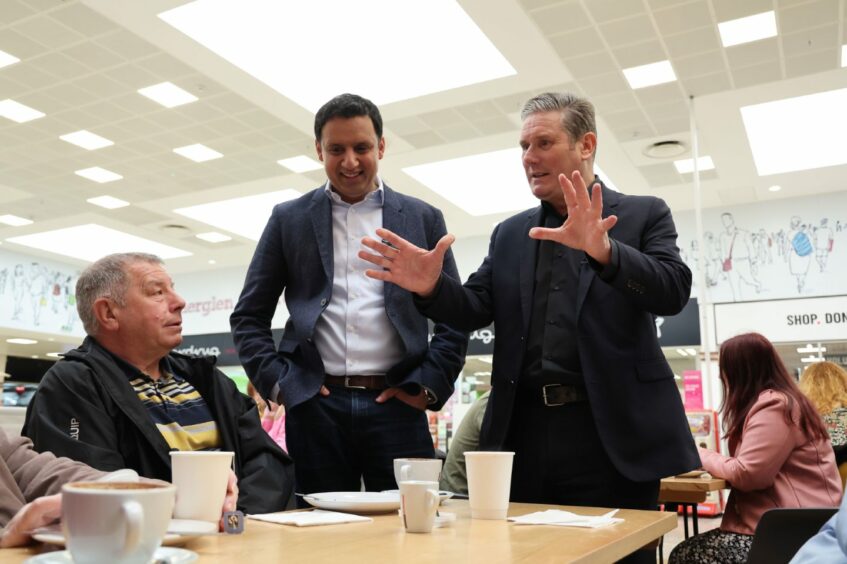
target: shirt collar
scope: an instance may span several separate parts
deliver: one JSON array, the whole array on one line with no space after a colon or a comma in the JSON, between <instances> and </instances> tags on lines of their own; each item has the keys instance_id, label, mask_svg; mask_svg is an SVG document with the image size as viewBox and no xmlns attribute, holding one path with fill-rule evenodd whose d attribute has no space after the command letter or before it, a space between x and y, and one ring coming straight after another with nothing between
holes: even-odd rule
<instances>
[{"instance_id":1,"label":"shirt collar","mask_svg":"<svg viewBox=\"0 0 847 564\"><path fill-rule=\"evenodd\" d=\"M382 206L384 203L384 185L381 177L377 176L378 185L377 188L366 196L363 202L373 200L377 205ZM338 194L332 190L331 184L328 179L324 186L324 191L328 196L333 204L337 204L352 205L344 202Z\"/></svg>"}]
</instances>

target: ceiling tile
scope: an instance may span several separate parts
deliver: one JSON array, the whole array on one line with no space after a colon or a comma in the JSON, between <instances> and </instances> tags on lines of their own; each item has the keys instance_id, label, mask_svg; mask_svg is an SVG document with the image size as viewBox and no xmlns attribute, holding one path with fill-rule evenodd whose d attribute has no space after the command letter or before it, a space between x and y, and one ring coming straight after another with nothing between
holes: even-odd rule
<instances>
[{"instance_id":1,"label":"ceiling tile","mask_svg":"<svg viewBox=\"0 0 847 564\"><path fill-rule=\"evenodd\" d=\"M585 4L596 22L603 22L625 18L644 12L644 7L642 3L638 2L614 0L591 0Z\"/></svg>"},{"instance_id":2,"label":"ceiling tile","mask_svg":"<svg viewBox=\"0 0 847 564\"><path fill-rule=\"evenodd\" d=\"M502 112L498 109L496 105L489 101L481 101L471 104L460 106L456 108L460 114L473 123L478 119L486 119L503 116Z\"/></svg>"},{"instance_id":3,"label":"ceiling tile","mask_svg":"<svg viewBox=\"0 0 847 564\"><path fill-rule=\"evenodd\" d=\"M207 126L221 135L234 136L249 131L250 127L242 122L230 117L226 116L214 120L205 122Z\"/></svg>"},{"instance_id":4,"label":"ceiling tile","mask_svg":"<svg viewBox=\"0 0 847 564\"><path fill-rule=\"evenodd\" d=\"M722 48L716 27L712 26L692 30L686 33L664 37L665 44L672 58L680 58L703 52L713 51Z\"/></svg>"},{"instance_id":5,"label":"ceiling tile","mask_svg":"<svg viewBox=\"0 0 847 564\"><path fill-rule=\"evenodd\" d=\"M590 77L612 72L617 72L619 67L608 53L604 51L587 55L565 59L564 62L570 72L578 81L582 81L586 77Z\"/></svg>"},{"instance_id":6,"label":"ceiling tile","mask_svg":"<svg viewBox=\"0 0 847 564\"><path fill-rule=\"evenodd\" d=\"M567 33L555 35L549 38L550 42L554 49L563 59L567 59L589 53L595 53L603 50L604 46L599 34L595 28L591 27Z\"/></svg>"},{"instance_id":7,"label":"ceiling tile","mask_svg":"<svg viewBox=\"0 0 847 564\"><path fill-rule=\"evenodd\" d=\"M58 52L50 52L27 61L26 64L30 64L35 68L39 69L63 81L69 81L92 72L90 68L63 54Z\"/></svg>"},{"instance_id":8,"label":"ceiling tile","mask_svg":"<svg viewBox=\"0 0 847 564\"><path fill-rule=\"evenodd\" d=\"M723 22L749 16L756 14L773 10L774 6L773 0L746 0L742 1L734 0L711 0L714 11L718 22Z\"/></svg>"},{"instance_id":9,"label":"ceiling tile","mask_svg":"<svg viewBox=\"0 0 847 564\"><path fill-rule=\"evenodd\" d=\"M279 143L284 144L294 141L301 140L305 140L306 142L313 141L313 139L304 135L301 131L283 122L277 122L276 126L263 128L262 132L270 137Z\"/></svg>"},{"instance_id":10,"label":"ceiling tile","mask_svg":"<svg viewBox=\"0 0 847 564\"><path fill-rule=\"evenodd\" d=\"M159 53L143 59L139 59L135 62L138 66L166 79L173 82L177 78L192 74L195 72L192 68L173 57L164 53ZM188 89L188 87L180 85L182 87Z\"/></svg>"},{"instance_id":11,"label":"ceiling tile","mask_svg":"<svg viewBox=\"0 0 847 564\"><path fill-rule=\"evenodd\" d=\"M639 171L651 187L671 185L681 183L681 178L671 162L666 162L662 163L637 167Z\"/></svg>"},{"instance_id":12,"label":"ceiling tile","mask_svg":"<svg viewBox=\"0 0 847 564\"><path fill-rule=\"evenodd\" d=\"M113 31L118 29L114 23L93 10L79 3L75 3L66 6L50 14L52 18L73 29L85 36L90 38L94 36Z\"/></svg>"},{"instance_id":13,"label":"ceiling tile","mask_svg":"<svg viewBox=\"0 0 847 564\"><path fill-rule=\"evenodd\" d=\"M787 77L793 77L833 70L839 68L839 64L840 54L834 50L824 50L797 57L787 57L785 60L785 68Z\"/></svg>"},{"instance_id":14,"label":"ceiling tile","mask_svg":"<svg viewBox=\"0 0 847 564\"><path fill-rule=\"evenodd\" d=\"M108 78L101 74L92 74L78 81L76 84L83 89L86 90L99 97L111 97L125 94L127 90L124 85Z\"/></svg>"},{"instance_id":15,"label":"ceiling tile","mask_svg":"<svg viewBox=\"0 0 847 564\"><path fill-rule=\"evenodd\" d=\"M127 63L104 71L102 74L127 86L127 89L132 92L134 97L143 98L136 94L137 90L150 85L155 84L158 79L155 75L131 63Z\"/></svg>"},{"instance_id":16,"label":"ceiling tile","mask_svg":"<svg viewBox=\"0 0 847 564\"><path fill-rule=\"evenodd\" d=\"M4 97L15 99L31 89L29 87L13 80L7 76L0 74L0 91Z\"/></svg>"},{"instance_id":17,"label":"ceiling tile","mask_svg":"<svg viewBox=\"0 0 847 564\"><path fill-rule=\"evenodd\" d=\"M774 37L744 44L733 46L726 49L726 53L727 59L732 69L751 66L765 63L771 61L778 61L780 56L778 38Z\"/></svg>"},{"instance_id":18,"label":"ceiling tile","mask_svg":"<svg viewBox=\"0 0 847 564\"><path fill-rule=\"evenodd\" d=\"M108 49L92 42L85 42L67 48L63 52L81 63L94 70L100 71L112 66L118 65L124 62L121 57Z\"/></svg>"},{"instance_id":19,"label":"ceiling tile","mask_svg":"<svg viewBox=\"0 0 847 564\"><path fill-rule=\"evenodd\" d=\"M475 120L473 123L474 127L484 135L490 135L512 131L517 131L517 127L510 119L505 116L499 116L482 120Z\"/></svg>"},{"instance_id":20,"label":"ceiling tile","mask_svg":"<svg viewBox=\"0 0 847 564\"><path fill-rule=\"evenodd\" d=\"M595 105L597 115L601 116L606 112L615 112L637 108L639 104L632 91L624 91L606 95L592 97L591 101Z\"/></svg>"},{"instance_id":21,"label":"ceiling tile","mask_svg":"<svg viewBox=\"0 0 847 564\"><path fill-rule=\"evenodd\" d=\"M626 110L618 112L608 112L603 114L602 118L612 129L617 128L640 125L647 123L647 118L643 111L639 109L635 109L633 110Z\"/></svg>"},{"instance_id":22,"label":"ceiling tile","mask_svg":"<svg viewBox=\"0 0 847 564\"><path fill-rule=\"evenodd\" d=\"M636 125L628 125L621 127L611 127L611 128L617 139L621 142L627 142L640 139L655 137L657 134L651 123L644 122Z\"/></svg>"},{"instance_id":23,"label":"ceiling tile","mask_svg":"<svg viewBox=\"0 0 847 564\"><path fill-rule=\"evenodd\" d=\"M649 7L653 10L660 10L668 8L674 6L685 4L689 4L693 2L703 2L703 0L647 0Z\"/></svg>"},{"instance_id":24,"label":"ceiling tile","mask_svg":"<svg viewBox=\"0 0 847 564\"><path fill-rule=\"evenodd\" d=\"M678 78L682 79L721 72L726 70L726 64L724 60L723 55L720 51L714 51L697 54L690 57L675 59L671 62Z\"/></svg>"},{"instance_id":25,"label":"ceiling tile","mask_svg":"<svg viewBox=\"0 0 847 564\"><path fill-rule=\"evenodd\" d=\"M685 99L678 82L672 82L639 89L634 92L637 99L645 106L650 106L678 102Z\"/></svg>"},{"instance_id":26,"label":"ceiling tile","mask_svg":"<svg viewBox=\"0 0 847 564\"><path fill-rule=\"evenodd\" d=\"M23 18L31 16L34 12L32 8L28 6L23 2L12 0L4 0L3 4L3 8L0 12L0 25L6 25L11 24Z\"/></svg>"},{"instance_id":27,"label":"ceiling tile","mask_svg":"<svg viewBox=\"0 0 847 564\"><path fill-rule=\"evenodd\" d=\"M464 120L460 114L454 110L448 108L448 109L424 113L419 116L422 120L431 127L436 128L455 124L464 123Z\"/></svg>"},{"instance_id":28,"label":"ceiling tile","mask_svg":"<svg viewBox=\"0 0 847 564\"><path fill-rule=\"evenodd\" d=\"M528 92L522 92L496 98L493 101L502 111L508 114L519 112L526 101L536 94L535 90Z\"/></svg>"},{"instance_id":29,"label":"ceiling tile","mask_svg":"<svg viewBox=\"0 0 847 564\"><path fill-rule=\"evenodd\" d=\"M690 130L690 120L686 117L676 117L662 120L654 120L653 125L657 135L672 135L689 132Z\"/></svg>"},{"instance_id":30,"label":"ceiling tile","mask_svg":"<svg viewBox=\"0 0 847 564\"><path fill-rule=\"evenodd\" d=\"M121 30L110 35L97 38L95 42L116 54L128 60L133 60L149 56L159 51L149 43L145 41L133 34L125 30Z\"/></svg>"},{"instance_id":31,"label":"ceiling tile","mask_svg":"<svg viewBox=\"0 0 847 564\"><path fill-rule=\"evenodd\" d=\"M669 103L645 107L645 112L648 118L654 122L675 119L683 119L688 120L689 116L689 107L688 102L685 98L681 97L679 99Z\"/></svg>"},{"instance_id":32,"label":"ceiling tile","mask_svg":"<svg viewBox=\"0 0 847 564\"><path fill-rule=\"evenodd\" d=\"M282 122L278 118L263 110L255 109L250 111L238 114L236 118L257 129L267 128L277 125Z\"/></svg>"},{"instance_id":33,"label":"ceiling tile","mask_svg":"<svg viewBox=\"0 0 847 564\"><path fill-rule=\"evenodd\" d=\"M15 25L15 29L19 32L32 38L37 38L38 42L52 49L59 49L67 47L71 44L85 39L84 36L60 24L46 15L42 15L24 20Z\"/></svg>"},{"instance_id":34,"label":"ceiling tile","mask_svg":"<svg viewBox=\"0 0 847 564\"><path fill-rule=\"evenodd\" d=\"M438 134L449 142L457 142L479 137L479 132L469 124L465 123L443 127L438 129Z\"/></svg>"},{"instance_id":35,"label":"ceiling tile","mask_svg":"<svg viewBox=\"0 0 847 564\"><path fill-rule=\"evenodd\" d=\"M45 46L18 32L11 28L7 28L2 30L0 34L0 49L14 55L23 61L27 59L49 51Z\"/></svg>"},{"instance_id":36,"label":"ceiling tile","mask_svg":"<svg viewBox=\"0 0 847 564\"><path fill-rule=\"evenodd\" d=\"M692 96L699 97L718 92L728 90L732 87L729 74L726 71L718 73L691 78L681 80L685 93Z\"/></svg>"},{"instance_id":37,"label":"ceiling tile","mask_svg":"<svg viewBox=\"0 0 847 564\"><path fill-rule=\"evenodd\" d=\"M429 126L416 116L411 116L405 118L393 119L390 124L387 124L391 131L403 137L405 134L418 132L428 130Z\"/></svg>"},{"instance_id":38,"label":"ceiling tile","mask_svg":"<svg viewBox=\"0 0 847 564\"><path fill-rule=\"evenodd\" d=\"M647 64L667 59L667 55L663 47L659 41L647 41L649 42L630 45L613 51L616 59L621 67L626 68Z\"/></svg>"},{"instance_id":39,"label":"ceiling tile","mask_svg":"<svg viewBox=\"0 0 847 564\"><path fill-rule=\"evenodd\" d=\"M640 43L657 39L658 35L651 19L646 15L638 15L638 16L626 19L606 23L599 26L604 38L612 48L618 47L635 43ZM634 2L621 2L621 4L637 4Z\"/></svg>"},{"instance_id":40,"label":"ceiling tile","mask_svg":"<svg viewBox=\"0 0 847 564\"><path fill-rule=\"evenodd\" d=\"M737 88L740 88L762 84L775 81L782 78L782 72L778 61L773 61L767 63L741 69L732 69L731 71L734 82Z\"/></svg>"},{"instance_id":41,"label":"ceiling tile","mask_svg":"<svg viewBox=\"0 0 847 564\"><path fill-rule=\"evenodd\" d=\"M782 36L782 42L783 52L785 57L793 57L805 55L818 50L827 49L835 49L840 48L839 35L837 22L832 24Z\"/></svg>"},{"instance_id":42,"label":"ceiling tile","mask_svg":"<svg viewBox=\"0 0 847 564\"><path fill-rule=\"evenodd\" d=\"M668 35L688 32L692 30L706 26L714 26L714 22L710 13L707 2L695 2L697 3L687 4L653 12L653 16L661 33Z\"/></svg>"},{"instance_id":43,"label":"ceiling tile","mask_svg":"<svg viewBox=\"0 0 847 564\"><path fill-rule=\"evenodd\" d=\"M571 31L592 25L591 21L578 1L574 1L559 4L530 12L530 16L542 32L546 35L551 35Z\"/></svg>"},{"instance_id":44,"label":"ceiling tile","mask_svg":"<svg viewBox=\"0 0 847 564\"><path fill-rule=\"evenodd\" d=\"M444 139L439 136L434 132L430 131L421 132L410 134L403 137L408 143L417 148L421 148L444 144Z\"/></svg>"},{"instance_id":45,"label":"ceiling tile","mask_svg":"<svg viewBox=\"0 0 847 564\"><path fill-rule=\"evenodd\" d=\"M621 72L612 72L596 76L585 78L580 78L578 84L589 97L605 95L623 91L627 92L631 91Z\"/></svg>"},{"instance_id":46,"label":"ceiling tile","mask_svg":"<svg viewBox=\"0 0 847 564\"><path fill-rule=\"evenodd\" d=\"M838 20L839 14L839 4L837 0L818 0L813 2L779 10L777 16L777 22L779 31L784 34L790 34L805 29L819 27Z\"/></svg>"},{"instance_id":47,"label":"ceiling tile","mask_svg":"<svg viewBox=\"0 0 847 564\"><path fill-rule=\"evenodd\" d=\"M4 76L31 89L37 89L44 88L51 85L55 82L55 77L37 69L29 65L25 65L17 64L3 69Z\"/></svg>"},{"instance_id":48,"label":"ceiling tile","mask_svg":"<svg viewBox=\"0 0 847 564\"><path fill-rule=\"evenodd\" d=\"M560 0L519 0L519 2L525 9L529 10L533 10L547 7L556 4L562 1Z\"/></svg>"}]
</instances>

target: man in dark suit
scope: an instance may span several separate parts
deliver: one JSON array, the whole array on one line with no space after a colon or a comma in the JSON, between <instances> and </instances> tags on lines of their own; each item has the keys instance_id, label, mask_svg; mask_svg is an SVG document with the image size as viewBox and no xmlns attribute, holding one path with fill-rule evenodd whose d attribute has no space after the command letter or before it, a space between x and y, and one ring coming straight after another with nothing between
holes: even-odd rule
<instances>
[{"instance_id":1,"label":"man in dark suit","mask_svg":"<svg viewBox=\"0 0 847 564\"><path fill-rule=\"evenodd\" d=\"M441 211L421 201L392 191L376 174L385 149L380 112L370 100L346 93L327 102L315 115L316 148L329 182L297 199L276 205L260 240L247 273L244 289L230 319L236 346L249 377L262 396L286 406L286 442L294 460L298 492L359 491L362 479L368 490L394 489L393 458L435 456L425 409L440 409L453 392L454 382L464 362L468 336L438 323L430 343L426 318L417 311L411 294L393 285L377 282L364 276L368 263L357 258L360 238L384 227L421 246L431 247L447 232ZM290 315L278 348L272 340L270 323L282 291ZM443 268L447 276L458 277L452 255L446 255Z\"/></svg>"},{"instance_id":2,"label":"man in dark suit","mask_svg":"<svg viewBox=\"0 0 847 564\"><path fill-rule=\"evenodd\" d=\"M597 140L593 106L588 101L569 94L546 93L525 103L520 141L527 180L542 205L504 220L492 233L489 252L480 268L464 284L440 270L441 258L453 240L446 236L428 253L384 229L376 232L392 246L370 239L363 243L379 254L359 254L383 269L367 271L370 277L394 283L418 294L418 306L430 317L463 330L473 330L494 322L496 331L491 395L481 434L481 448L515 450L511 499L515 501L655 509L660 479L700 465L672 373L658 345L653 316L679 313L689 298L692 274L679 256L674 223L666 203L654 197L625 196L607 188L592 172ZM583 179L593 179L591 197Z\"/></svg>"}]
</instances>

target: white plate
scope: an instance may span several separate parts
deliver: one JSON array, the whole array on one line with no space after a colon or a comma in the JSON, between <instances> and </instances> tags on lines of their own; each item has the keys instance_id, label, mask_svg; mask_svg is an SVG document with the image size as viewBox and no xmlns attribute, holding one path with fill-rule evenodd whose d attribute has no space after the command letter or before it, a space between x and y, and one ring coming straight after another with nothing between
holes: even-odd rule
<instances>
[{"instance_id":1,"label":"white plate","mask_svg":"<svg viewBox=\"0 0 847 564\"><path fill-rule=\"evenodd\" d=\"M197 553L186 549L167 547L161 547L155 551L153 556L154 560L163 560L171 564L187 564L193 562L199 558ZM26 560L24 564L73 564L69 551L62 551L50 552L35 556Z\"/></svg>"},{"instance_id":2,"label":"white plate","mask_svg":"<svg viewBox=\"0 0 847 564\"><path fill-rule=\"evenodd\" d=\"M368 513L389 512L400 508L400 498L399 493L373 492L325 492L305 495L303 499L317 508L346 512L357 512Z\"/></svg>"},{"instance_id":3,"label":"white plate","mask_svg":"<svg viewBox=\"0 0 847 564\"><path fill-rule=\"evenodd\" d=\"M194 536L218 533L218 525L214 523L209 523L202 521L172 519L169 525L168 530L162 541L162 546L180 546L185 544ZM38 529L32 534L32 538L41 543L65 546L66 542L60 525L52 525Z\"/></svg>"},{"instance_id":4,"label":"white plate","mask_svg":"<svg viewBox=\"0 0 847 564\"><path fill-rule=\"evenodd\" d=\"M455 495L454 492L443 490L438 491L439 498L439 502L443 502L446 500L450 499ZM381 493L387 493L399 495L400 491L396 489L392 490L385 490Z\"/></svg>"}]
</instances>

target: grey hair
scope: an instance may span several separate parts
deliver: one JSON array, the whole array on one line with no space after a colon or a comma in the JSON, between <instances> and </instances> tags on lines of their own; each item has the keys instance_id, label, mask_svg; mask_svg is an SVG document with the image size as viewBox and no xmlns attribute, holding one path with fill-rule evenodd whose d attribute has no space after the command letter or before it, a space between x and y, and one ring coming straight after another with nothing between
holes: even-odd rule
<instances>
[{"instance_id":1,"label":"grey hair","mask_svg":"<svg viewBox=\"0 0 847 564\"><path fill-rule=\"evenodd\" d=\"M130 252L108 255L98 260L85 269L80 275L76 284L76 291L77 311L87 334L95 337L100 328L94 312L94 304L98 298L108 297L121 306L125 305L125 298L129 283L126 267L139 262L161 265L164 261L156 255L144 253Z\"/></svg>"},{"instance_id":2,"label":"grey hair","mask_svg":"<svg viewBox=\"0 0 847 564\"><path fill-rule=\"evenodd\" d=\"M561 112L562 117L562 128L569 136L572 142L578 142L588 131L597 135L594 105L588 100L568 92L546 92L533 97L524 104L521 110L521 119L525 120L531 114L555 111Z\"/></svg>"}]
</instances>

